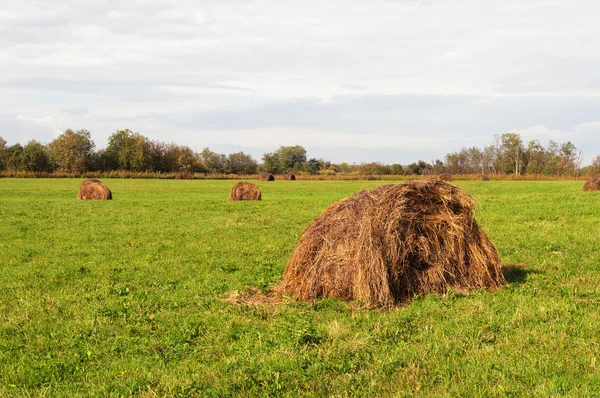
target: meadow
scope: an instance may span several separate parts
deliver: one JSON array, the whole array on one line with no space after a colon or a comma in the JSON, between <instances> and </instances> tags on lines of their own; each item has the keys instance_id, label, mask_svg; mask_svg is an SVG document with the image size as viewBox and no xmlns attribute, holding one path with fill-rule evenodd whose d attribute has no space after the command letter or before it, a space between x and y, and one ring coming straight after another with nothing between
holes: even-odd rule
<instances>
[{"instance_id":1,"label":"meadow","mask_svg":"<svg viewBox=\"0 0 600 398\"><path fill-rule=\"evenodd\" d=\"M265 292L281 280L283 270L302 232L328 205L359 190L387 183L383 181L291 181L257 182L263 194L263 201L231 202L227 198L234 181L102 179L113 190L113 201L79 201L75 199L81 179L4 179L0 179L0 396L320 396L597 396L600 392L600 235L600 193L582 192L582 181L456 181L457 185L475 197L479 204L475 218L498 248L508 282L501 290L416 297L410 305L387 310L362 309L358 304L329 299L301 303L288 298L277 304L252 300L255 289Z\"/></svg>"}]
</instances>

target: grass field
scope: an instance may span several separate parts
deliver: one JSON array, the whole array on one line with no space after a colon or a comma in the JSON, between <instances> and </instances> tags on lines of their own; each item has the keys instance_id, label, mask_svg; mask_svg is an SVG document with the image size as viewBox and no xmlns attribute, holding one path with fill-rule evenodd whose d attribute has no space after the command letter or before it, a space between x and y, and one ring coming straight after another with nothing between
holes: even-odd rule
<instances>
[{"instance_id":1,"label":"grass field","mask_svg":"<svg viewBox=\"0 0 600 398\"><path fill-rule=\"evenodd\" d=\"M456 182L480 202L476 218L500 252L509 283L501 290L416 298L411 305L387 311L365 310L341 301L323 300L307 303L285 300L280 305L232 303L231 297L255 287L265 290L281 280L283 269L304 228L332 202L383 181L281 181L257 183L263 192L262 202L228 202L227 197L233 181L103 180L113 191L114 201L76 201L78 179L0 179L0 396L175 396L562 396L599 396L600 388L600 193L582 193L582 182Z\"/></svg>"}]
</instances>

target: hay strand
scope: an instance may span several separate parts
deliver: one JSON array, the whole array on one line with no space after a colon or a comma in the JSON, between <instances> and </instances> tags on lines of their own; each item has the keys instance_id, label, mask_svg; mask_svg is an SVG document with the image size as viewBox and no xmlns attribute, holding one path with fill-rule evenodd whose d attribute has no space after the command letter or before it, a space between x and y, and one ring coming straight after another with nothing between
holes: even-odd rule
<instances>
[{"instance_id":1,"label":"hay strand","mask_svg":"<svg viewBox=\"0 0 600 398\"><path fill-rule=\"evenodd\" d=\"M254 184L249 182L237 182L232 188L230 193L229 200L261 200L262 196L260 191L258 187Z\"/></svg>"},{"instance_id":2,"label":"hay strand","mask_svg":"<svg viewBox=\"0 0 600 398\"><path fill-rule=\"evenodd\" d=\"M326 297L360 301L371 307L387 307L410 301L413 296L431 292L445 293L448 289L465 290L487 287L496 288L505 283L496 248L478 226L472 215L475 203L473 198L456 187L435 178L402 184L388 185L371 190L366 190L333 204L305 230L285 269L283 281L277 288L279 292L304 300Z\"/></svg>"},{"instance_id":3,"label":"hay strand","mask_svg":"<svg viewBox=\"0 0 600 398\"><path fill-rule=\"evenodd\" d=\"M92 178L88 178L80 185L79 190L77 197L78 200L112 200L112 194L109 188L105 185L101 183L98 179Z\"/></svg>"},{"instance_id":4,"label":"hay strand","mask_svg":"<svg viewBox=\"0 0 600 398\"><path fill-rule=\"evenodd\" d=\"M583 188L584 191L596 191L600 190L600 175L595 175L587 180Z\"/></svg>"}]
</instances>

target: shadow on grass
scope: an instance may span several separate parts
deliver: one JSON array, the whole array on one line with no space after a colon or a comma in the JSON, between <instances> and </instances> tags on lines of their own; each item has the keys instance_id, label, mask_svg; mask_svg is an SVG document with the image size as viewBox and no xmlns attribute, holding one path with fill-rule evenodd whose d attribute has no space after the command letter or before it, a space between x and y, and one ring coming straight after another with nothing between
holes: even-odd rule
<instances>
[{"instance_id":1,"label":"shadow on grass","mask_svg":"<svg viewBox=\"0 0 600 398\"><path fill-rule=\"evenodd\" d=\"M515 283L520 284L525 283L529 274L537 274L540 272L538 271L526 268L526 264L507 264L502 266L502 272L505 278L508 283Z\"/></svg>"}]
</instances>

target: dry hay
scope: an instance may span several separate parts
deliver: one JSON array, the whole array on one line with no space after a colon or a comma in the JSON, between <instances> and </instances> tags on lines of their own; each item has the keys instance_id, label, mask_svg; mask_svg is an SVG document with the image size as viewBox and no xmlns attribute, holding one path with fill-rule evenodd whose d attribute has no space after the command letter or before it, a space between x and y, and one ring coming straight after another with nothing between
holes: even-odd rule
<instances>
[{"instance_id":1,"label":"dry hay","mask_svg":"<svg viewBox=\"0 0 600 398\"><path fill-rule=\"evenodd\" d=\"M365 190L333 204L306 229L287 265L282 282L276 289L281 293L304 300L326 297L360 301L369 307L387 307L410 301L414 296L430 292L444 293L449 289L461 291L486 287L495 288L505 283L496 249L473 218L474 199L456 187L436 179L430 179L379 187L372 190Z\"/></svg>"},{"instance_id":2,"label":"dry hay","mask_svg":"<svg viewBox=\"0 0 600 398\"><path fill-rule=\"evenodd\" d=\"M453 176L450 174L440 174L438 178L443 181L453 181Z\"/></svg>"},{"instance_id":3,"label":"dry hay","mask_svg":"<svg viewBox=\"0 0 600 398\"><path fill-rule=\"evenodd\" d=\"M109 188L105 185L101 183L98 179L92 178L88 178L81 184L78 192L77 199L82 200L112 200L112 194Z\"/></svg>"},{"instance_id":4,"label":"dry hay","mask_svg":"<svg viewBox=\"0 0 600 398\"><path fill-rule=\"evenodd\" d=\"M584 191L595 191L600 190L600 175L595 175L587 180L583 188Z\"/></svg>"},{"instance_id":5,"label":"dry hay","mask_svg":"<svg viewBox=\"0 0 600 398\"><path fill-rule=\"evenodd\" d=\"M286 174L283 176L284 180L296 180L296 176L293 174Z\"/></svg>"},{"instance_id":6,"label":"dry hay","mask_svg":"<svg viewBox=\"0 0 600 398\"><path fill-rule=\"evenodd\" d=\"M481 175L478 175L477 180L482 181L489 181L489 177L483 174L479 174Z\"/></svg>"},{"instance_id":7,"label":"dry hay","mask_svg":"<svg viewBox=\"0 0 600 398\"><path fill-rule=\"evenodd\" d=\"M268 173L263 173L259 175L259 180L262 181L274 181L275 179L273 175Z\"/></svg>"},{"instance_id":8,"label":"dry hay","mask_svg":"<svg viewBox=\"0 0 600 398\"><path fill-rule=\"evenodd\" d=\"M178 174L177 172L175 179L178 180L191 180L192 178L192 177L191 173L187 172L179 172Z\"/></svg>"},{"instance_id":9,"label":"dry hay","mask_svg":"<svg viewBox=\"0 0 600 398\"><path fill-rule=\"evenodd\" d=\"M260 191L258 187L254 184L249 182L237 182L232 188L230 193L229 200L261 200L262 196Z\"/></svg>"}]
</instances>

